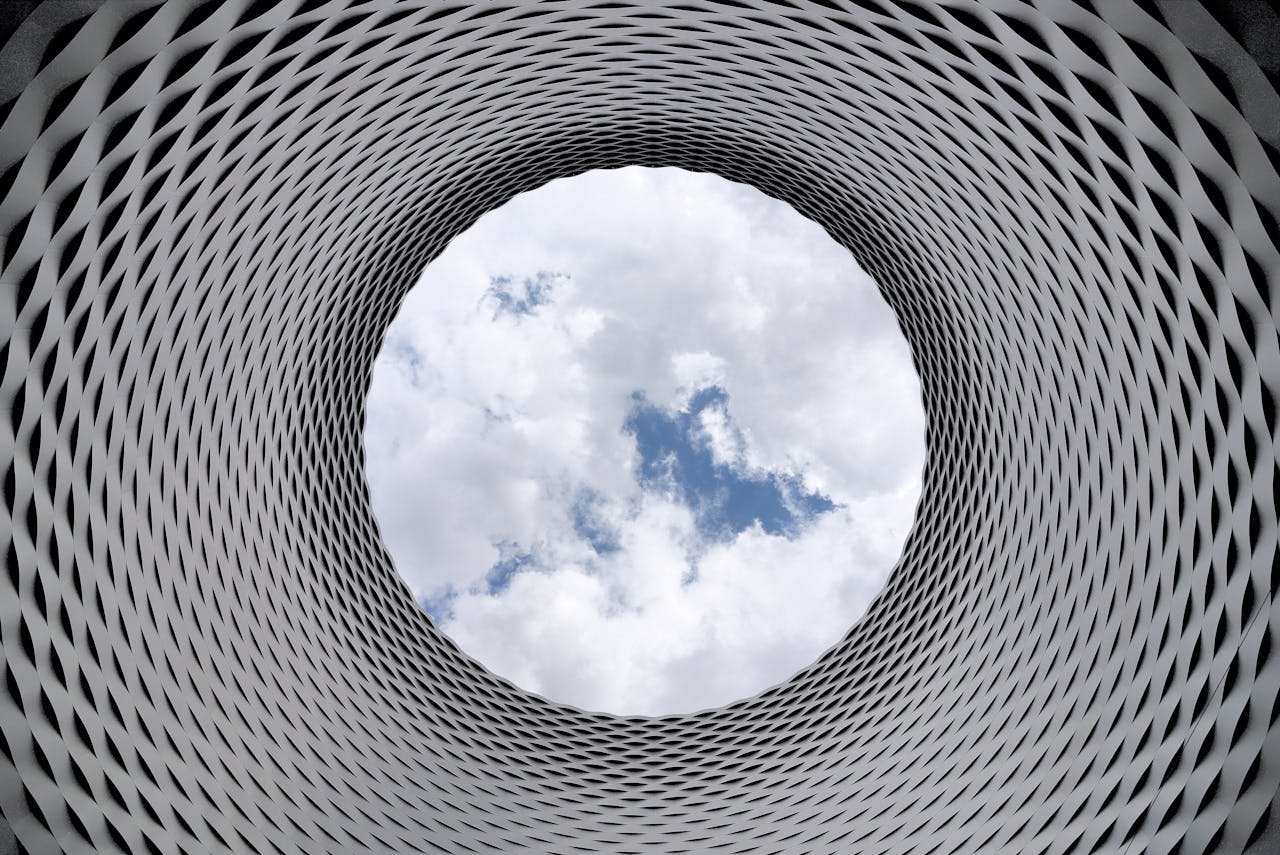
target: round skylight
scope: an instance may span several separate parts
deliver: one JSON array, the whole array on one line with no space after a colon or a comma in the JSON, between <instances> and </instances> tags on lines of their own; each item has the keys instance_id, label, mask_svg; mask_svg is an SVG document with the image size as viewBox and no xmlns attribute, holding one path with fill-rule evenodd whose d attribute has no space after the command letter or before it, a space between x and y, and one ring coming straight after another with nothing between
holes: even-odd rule
<instances>
[{"instance_id":1,"label":"round skylight","mask_svg":"<svg viewBox=\"0 0 1280 855\"><path fill-rule=\"evenodd\" d=\"M655 715L715 707L760 692L813 661L856 623L893 568L913 520L925 454L923 409L908 345L873 282L821 228L763 192L707 174L633 167L593 172L549 183L484 216L430 264L388 331L372 377L365 436L370 496L390 553L415 599L466 652L517 685L559 701L602 712Z\"/></svg>"}]
</instances>

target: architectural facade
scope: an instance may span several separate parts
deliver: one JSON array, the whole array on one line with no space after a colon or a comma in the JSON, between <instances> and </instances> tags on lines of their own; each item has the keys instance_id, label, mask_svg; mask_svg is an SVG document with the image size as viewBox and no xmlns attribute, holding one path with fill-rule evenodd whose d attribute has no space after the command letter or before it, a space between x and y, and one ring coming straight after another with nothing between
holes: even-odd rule
<instances>
[{"instance_id":1,"label":"architectural facade","mask_svg":"<svg viewBox=\"0 0 1280 855\"><path fill-rule=\"evenodd\" d=\"M1260 853L1280 851L1280 610L1276 603L1280 274L1280 120L1273 15L1268 6L1151 0L937 0L456 3L335 0L67 2L9 5L11 35L0 51L0 543L0 851L754 853ZM761 188L824 226L878 280L914 351L928 418L929 455L917 521L886 589L840 643L785 683L722 709L651 719L585 713L529 694L483 670L430 623L393 571L369 508L361 444L365 395L383 331L426 262L480 214L552 178L629 163L708 171Z\"/></svg>"}]
</instances>

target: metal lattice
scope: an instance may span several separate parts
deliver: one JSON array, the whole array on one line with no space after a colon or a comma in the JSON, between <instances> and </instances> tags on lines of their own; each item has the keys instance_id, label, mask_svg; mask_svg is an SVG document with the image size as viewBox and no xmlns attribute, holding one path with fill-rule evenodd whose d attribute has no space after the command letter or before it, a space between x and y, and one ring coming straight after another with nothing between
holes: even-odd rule
<instances>
[{"instance_id":1,"label":"metal lattice","mask_svg":"<svg viewBox=\"0 0 1280 855\"><path fill-rule=\"evenodd\" d=\"M37 5L0 53L0 401L0 532L7 560L0 582L0 850L171 852L479 851L757 853L1209 853L1271 846L1267 812L1280 782L1276 398L1280 388L1280 103L1273 80L1218 19L1194 2L964 0L626 3L226 2L121 2ZM626 163L703 170L757 186L825 226L878 281L912 346L924 394L930 454L917 522L886 589L840 644L785 684L720 710L646 720L580 712L533 696L486 672L433 627L394 574L369 510L361 445L365 392L383 331L426 262L480 214L552 178Z\"/></svg>"}]
</instances>

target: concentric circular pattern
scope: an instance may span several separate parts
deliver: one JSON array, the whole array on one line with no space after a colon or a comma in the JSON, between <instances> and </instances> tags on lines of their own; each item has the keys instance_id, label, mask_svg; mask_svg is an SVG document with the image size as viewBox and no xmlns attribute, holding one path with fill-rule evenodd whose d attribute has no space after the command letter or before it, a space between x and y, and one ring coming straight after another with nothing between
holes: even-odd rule
<instances>
[{"instance_id":1,"label":"concentric circular pattern","mask_svg":"<svg viewBox=\"0 0 1280 855\"><path fill-rule=\"evenodd\" d=\"M854 852L1236 852L1275 845L1270 806L1280 780L1276 400L1280 392L1279 99L1266 71L1204 7L1191 3L858 0L834 9L802 2L436 4L322 0L39 5L0 52L3 289L0 293L4 570L1 580L0 805L0 850L253 851ZM423 265L481 213L551 178L628 163L680 166L754 184L826 226L880 282L915 352L928 415L930 456L918 521L887 589L839 646L785 684L722 710L658 719L623 719L556 706L488 674L432 627L395 576L371 517L361 467L362 407L382 332Z\"/></svg>"}]
</instances>

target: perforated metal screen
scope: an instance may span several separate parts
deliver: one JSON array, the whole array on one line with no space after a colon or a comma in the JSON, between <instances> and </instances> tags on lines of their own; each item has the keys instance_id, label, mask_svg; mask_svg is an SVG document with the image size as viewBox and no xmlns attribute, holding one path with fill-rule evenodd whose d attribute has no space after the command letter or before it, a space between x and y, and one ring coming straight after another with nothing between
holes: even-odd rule
<instances>
[{"instance_id":1,"label":"perforated metal screen","mask_svg":"<svg viewBox=\"0 0 1280 855\"><path fill-rule=\"evenodd\" d=\"M1280 781L1277 533L1280 256L1280 109L1273 74L1242 49L1259 31L1190 2L901 2L472 3L143 1L38 5L0 52L0 263L0 453L5 571L0 577L0 850L172 852L486 851L756 853L1202 853L1274 846L1266 815ZM878 279L913 348L924 392L930 454L918 520L886 590L840 644L785 684L723 709L653 720L589 714L536 698L485 672L431 625L395 576L369 510L360 442L370 366L399 301L428 260L480 214L554 177L628 164L680 166L754 184L822 224Z\"/></svg>"}]
</instances>

